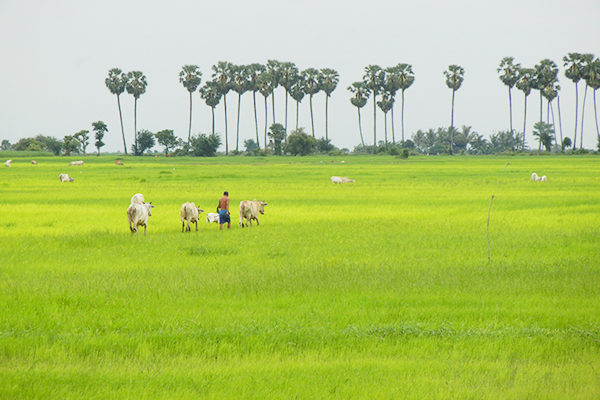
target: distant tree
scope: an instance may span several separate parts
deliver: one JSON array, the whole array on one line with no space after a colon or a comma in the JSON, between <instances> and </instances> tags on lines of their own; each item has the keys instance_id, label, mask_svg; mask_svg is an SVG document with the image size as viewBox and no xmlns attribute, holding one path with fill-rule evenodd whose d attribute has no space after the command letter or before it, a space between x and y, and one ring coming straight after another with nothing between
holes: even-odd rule
<instances>
[{"instance_id":1,"label":"distant tree","mask_svg":"<svg viewBox=\"0 0 600 400\"><path fill-rule=\"evenodd\" d=\"M5 151L7 151L12 150L12 146L9 140L5 139L3 139L1 145L0 150Z\"/></svg>"},{"instance_id":2,"label":"distant tree","mask_svg":"<svg viewBox=\"0 0 600 400\"><path fill-rule=\"evenodd\" d=\"M401 113L402 135L402 142L406 141L405 140L404 119L404 94L405 90L409 88L414 83L415 79L414 74L412 70L412 65L402 63L395 66L395 72L399 78L399 82L402 96L401 97ZM393 120L393 107L392 109L392 122Z\"/></svg>"},{"instance_id":3,"label":"distant tree","mask_svg":"<svg viewBox=\"0 0 600 400\"><path fill-rule=\"evenodd\" d=\"M575 111L575 118L574 143L574 150L575 150L577 138L578 120L578 82L582 79L583 75L583 61L582 54L578 53L568 53L568 56L563 57L564 62L563 66L568 68L565 71L565 75L568 79L572 80L575 85L576 92Z\"/></svg>"},{"instance_id":4,"label":"distant tree","mask_svg":"<svg viewBox=\"0 0 600 400\"><path fill-rule=\"evenodd\" d=\"M596 98L596 92L600 87L600 59L596 58L591 64L589 70L587 74L587 78L588 78L586 82L588 86L594 90L593 94L594 102L594 107L595 121L597 133L598 138L600 138L600 132L598 122L598 116Z\"/></svg>"},{"instance_id":5,"label":"distant tree","mask_svg":"<svg viewBox=\"0 0 600 400\"><path fill-rule=\"evenodd\" d=\"M18 151L43 151L44 147L42 142L36 139L32 138L21 138L18 142L13 145L13 150Z\"/></svg>"},{"instance_id":6,"label":"distant tree","mask_svg":"<svg viewBox=\"0 0 600 400\"><path fill-rule=\"evenodd\" d=\"M298 125L299 123L299 105L305 96L306 92L306 82L303 76L298 75L295 83L290 89L290 95L296 102L296 123L295 130L299 129Z\"/></svg>"},{"instance_id":7,"label":"distant tree","mask_svg":"<svg viewBox=\"0 0 600 400\"><path fill-rule=\"evenodd\" d=\"M521 90L524 94L524 112L523 135L523 148L525 147L526 127L527 105L527 99L530 94L532 89L535 88L535 70L530 68L519 68L518 73L518 80L516 84L517 89Z\"/></svg>"},{"instance_id":8,"label":"distant tree","mask_svg":"<svg viewBox=\"0 0 600 400\"><path fill-rule=\"evenodd\" d=\"M204 99L206 104L211 107L212 115L212 134L215 135L215 116L214 114L215 108L219 103L222 96L218 88L218 84L214 81L207 81L204 86L200 88L199 92L202 99Z\"/></svg>"},{"instance_id":9,"label":"distant tree","mask_svg":"<svg viewBox=\"0 0 600 400\"><path fill-rule=\"evenodd\" d=\"M257 153L260 148L256 142L255 143L253 139L248 139L244 141L245 151L248 154L256 155Z\"/></svg>"},{"instance_id":10,"label":"distant tree","mask_svg":"<svg viewBox=\"0 0 600 400\"><path fill-rule=\"evenodd\" d=\"M272 115L273 125L276 121L275 102L275 90L280 84L282 77L281 63L276 60L268 60L266 66L270 79L270 85L272 90L271 94L272 98Z\"/></svg>"},{"instance_id":11,"label":"distant tree","mask_svg":"<svg viewBox=\"0 0 600 400\"><path fill-rule=\"evenodd\" d=\"M146 151L151 149L155 144L155 137L153 133L147 130L140 130L137 135L136 145L132 145L132 150L135 156L139 156L143 155Z\"/></svg>"},{"instance_id":12,"label":"distant tree","mask_svg":"<svg viewBox=\"0 0 600 400\"><path fill-rule=\"evenodd\" d=\"M35 141L36 140L41 143L44 151L50 152L56 155L60 154L62 147L62 142L56 138L52 136L45 136L40 134L35 137Z\"/></svg>"},{"instance_id":13,"label":"distant tree","mask_svg":"<svg viewBox=\"0 0 600 400\"><path fill-rule=\"evenodd\" d=\"M339 76L338 72L330 68L324 68L320 70L319 76L320 80L319 85L323 91L326 95L325 114L326 118L325 135L325 139L328 140L328 100L331 96L331 94L336 88L339 82Z\"/></svg>"},{"instance_id":14,"label":"distant tree","mask_svg":"<svg viewBox=\"0 0 600 400\"><path fill-rule=\"evenodd\" d=\"M179 80L189 93L189 100L190 106L189 119L188 146L191 137L192 117L192 93L196 91L200 85L201 81L202 74L197 65L184 65L181 70L179 74Z\"/></svg>"},{"instance_id":15,"label":"distant tree","mask_svg":"<svg viewBox=\"0 0 600 400\"><path fill-rule=\"evenodd\" d=\"M561 148L563 152L567 147L571 147L572 143L571 139L569 137L565 137L562 142Z\"/></svg>"},{"instance_id":16,"label":"distant tree","mask_svg":"<svg viewBox=\"0 0 600 400\"><path fill-rule=\"evenodd\" d=\"M272 142L273 151L275 155L282 155L283 151L283 144L286 139L286 134L284 126L278 123L275 123L271 125L269 134L267 135L271 138Z\"/></svg>"},{"instance_id":17,"label":"distant tree","mask_svg":"<svg viewBox=\"0 0 600 400\"><path fill-rule=\"evenodd\" d=\"M65 136L64 136L62 148L65 155L70 157L71 153L80 153L80 150L81 142L75 138L71 135L67 135Z\"/></svg>"},{"instance_id":18,"label":"distant tree","mask_svg":"<svg viewBox=\"0 0 600 400\"><path fill-rule=\"evenodd\" d=\"M251 89L251 83L249 80L249 70L247 66L243 65L237 66L232 66L231 72L232 76L232 88L238 95L237 123L236 136L236 152L240 151L239 150L239 133L240 119L241 101L242 95Z\"/></svg>"},{"instance_id":19,"label":"distant tree","mask_svg":"<svg viewBox=\"0 0 600 400\"><path fill-rule=\"evenodd\" d=\"M543 121L543 98L544 92L548 86L552 86L558 81L557 77L558 73L558 68L556 64L552 61L548 59L543 59L539 64L535 65L535 87L540 93L540 122Z\"/></svg>"},{"instance_id":20,"label":"distant tree","mask_svg":"<svg viewBox=\"0 0 600 400\"><path fill-rule=\"evenodd\" d=\"M381 89L383 84L385 80L385 72L377 65L370 65L365 68L365 74L363 77L363 81L368 89L372 91L373 97L373 121L374 127L373 134L374 132L373 154L375 154L376 149L377 145L376 122L377 95Z\"/></svg>"},{"instance_id":21,"label":"distant tree","mask_svg":"<svg viewBox=\"0 0 600 400\"><path fill-rule=\"evenodd\" d=\"M137 102L140 96L146 92L147 84L147 80L144 74L140 71L132 71L128 73L128 80L126 88L127 92L134 97L134 126L135 144L133 148L139 149L138 143L137 118Z\"/></svg>"},{"instance_id":22,"label":"distant tree","mask_svg":"<svg viewBox=\"0 0 600 400\"><path fill-rule=\"evenodd\" d=\"M461 66L455 65L450 65L447 71L444 71L444 75L446 76L446 84L448 88L452 89L452 103L451 122L450 127L453 128L454 126L453 122L454 120L454 105L455 93L461 86L464 79L464 75L465 71ZM450 139L450 154L452 154L452 145L453 141L452 134L451 132Z\"/></svg>"},{"instance_id":23,"label":"distant tree","mask_svg":"<svg viewBox=\"0 0 600 400\"><path fill-rule=\"evenodd\" d=\"M357 108L358 116L359 130L362 146L366 150L363 136L360 109L365 106L370 95L370 92L365 82L359 81L361 82L355 82L350 86L348 88L349 91L355 95L350 98L351 103Z\"/></svg>"},{"instance_id":24,"label":"distant tree","mask_svg":"<svg viewBox=\"0 0 600 400\"><path fill-rule=\"evenodd\" d=\"M542 96L547 99L548 108L547 119L547 123L549 123L549 119L550 111L552 112L552 122L553 126L556 126L554 118L554 114L552 106L552 101L558 96L558 92L560 89L560 85L557 85L556 82L552 82L550 85L546 86L542 92ZM558 146L559 142L556 136L556 131L555 133L555 142ZM562 137L561 140L562 143Z\"/></svg>"},{"instance_id":25,"label":"distant tree","mask_svg":"<svg viewBox=\"0 0 600 400\"><path fill-rule=\"evenodd\" d=\"M104 137L106 132L108 132L108 128L106 124L102 121L98 121L92 123L93 130L95 134L95 147L96 147L98 151L97 155L99 156L100 154L100 148L104 146L105 144L102 140Z\"/></svg>"},{"instance_id":26,"label":"distant tree","mask_svg":"<svg viewBox=\"0 0 600 400\"><path fill-rule=\"evenodd\" d=\"M228 153L228 136L227 113L227 104L226 99L228 94L232 87L232 74L233 64L226 62L221 61L211 67L213 71L212 77L216 83L216 87L223 98L225 121L225 148L226 156Z\"/></svg>"},{"instance_id":27,"label":"distant tree","mask_svg":"<svg viewBox=\"0 0 600 400\"><path fill-rule=\"evenodd\" d=\"M87 130L82 130L73 135L73 138L79 141L80 143L80 148L83 152L84 156L86 153L86 148L89 143L89 134L88 136L89 131Z\"/></svg>"},{"instance_id":28,"label":"distant tree","mask_svg":"<svg viewBox=\"0 0 600 400\"><path fill-rule=\"evenodd\" d=\"M534 129L533 136L538 138L540 145L540 149L543 144L547 151L551 151L553 137L554 133L554 129L552 125L544 122L540 121L534 124Z\"/></svg>"},{"instance_id":29,"label":"distant tree","mask_svg":"<svg viewBox=\"0 0 600 400\"><path fill-rule=\"evenodd\" d=\"M385 143L385 147L387 150L388 144L387 118L388 112L393 108L394 100L393 95L385 88L381 90L381 95L382 95L381 99L377 104L381 110L384 114L384 121Z\"/></svg>"},{"instance_id":30,"label":"distant tree","mask_svg":"<svg viewBox=\"0 0 600 400\"><path fill-rule=\"evenodd\" d=\"M111 93L117 96L118 107L121 126L124 149L124 152L127 156L127 151L125 137L124 132L122 115L120 101L120 95L125 91L129 78L127 74L123 73L121 69L117 68L112 68L114 69L109 70L109 77L105 80L105 84Z\"/></svg>"},{"instance_id":31,"label":"distant tree","mask_svg":"<svg viewBox=\"0 0 600 400\"><path fill-rule=\"evenodd\" d=\"M272 95L274 88L273 84L275 84L271 75L269 72L263 72L258 75L257 80L258 85L260 93L263 95L264 99L265 121L264 122L265 129L264 130L264 147L266 151L267 145L268 116L268 107L267 100L270 95Z\"/></svg>"},{"instance_id":32,"label":"distant tree","mask_svg":"<svg viewBox=\"0 0 600 400\"><path fill-rule=\"evenodd\" d=\"M587 91L589 86L590 79L592 76L592 64L594 59L594 55L590 53L586 53L581 56L583 64L582 69L582 77L586 83L582 107L582 118L581 125L580 144L579 148L583 148L584 123L585 111L585 107L587 95Z\"/></svg>"},{"instance_id":33,"label":"distant tree","mask_svg":"<svg viewBox=\"0 0 600 400\"><path fill-rule=\"evenodd\" d=\"M192 155L202 157L212 157L216 156L216 152L221 144L221 140L219 136L214 134L208 135L204 134L200 134L192 137L191 142Z\"/></svg>"},{"instance_id":34,"label":"distant tree","mask_svg":"<svg viewBox=\"0 0 600 400\"><path fill-rule=\"evenodd\" d=\"M299 75L299 70L293 62L284 62L279 65L280 71L280 85L285 88L286 93L285 104L285 128L287 133L288 127L287 123L288 109L288 97L290 93L291 89L296 83L298 79Z\"/></svg>"},{"instance_id":35,"label":"distant tree","mask_svg":"<svg viewBox=\"0 0 600 400\"><path fill-rule=\"evenodd\" d=\"M253 95L253 102L254 114L256 137L256 144L260 149L260 144L258 126L258 120L256 102L256 92L260 91L260 82L259 78L260 74L266 71L266 66L256 63L248 65L249 83L250 89Z\"/></svg>"},{"instance_id":36,"label":"distant tree","mask_svg":"<svg viewBox=\"0 0 600 400\"><path fill-rule=\"evenodd\" d=\"M521 66L520 64L513 64L514 58L512 57L505 57L501 60L499 68L498 67L497 71L500 75L499 79L508 87L509 103L510 126L510 130L513 131L512 110L512 98L511 91L519 79L518 73Z\"/></svg>"},{"instance_id":37,"label":"distant tree","mask_svg":"<svg viewBox=\"0 0 600 400\"><path fill-rule=\"evenodd\" d=\"M298 155L303 156L308 155L314 153L317 147L317 140L313 137L305 133L301 127L300 129L292 132L289 136L287 140L286 150L292 155Z\"/></svg>"},{"instance_id":38,"label":"distant tree","mask_svg":"<svg viewBox=\"0 0 600 400\"><path fill-rule=\"evenodd\" d=\"M315 137L314 124L314 117L312 104L312 100L313 96L321 90L319 82L321 82L320 73L317 69L313 68L309 68L302 71L302 75L306 84L305 87L305 91L309 96L309 101L311 117L312 136Z\"/></svg>"},{"instance_id":39,"label":"distant tree","mask_svg":"<svg viewBox=\"0 0 600 400\"><path fill-rule=\"evenodd\" d=\"M323 137L316 140L316 150L321 153L327 153L331 151L338 149L331 143L331 139L328 139Z\"/></svg>"},{"instance_id":40,"label":"distant tree","mask_svg":"<svg viewBox=\"0 0 600 400\"><path fill-rule=\"evenodd\" d=\"M173 150L179 144L179 140L174 134L174 130L161 130L154 135L159 144L165 148L165 155L167 156L169 152L169 149Z\"/></svg>"}]
</instances>

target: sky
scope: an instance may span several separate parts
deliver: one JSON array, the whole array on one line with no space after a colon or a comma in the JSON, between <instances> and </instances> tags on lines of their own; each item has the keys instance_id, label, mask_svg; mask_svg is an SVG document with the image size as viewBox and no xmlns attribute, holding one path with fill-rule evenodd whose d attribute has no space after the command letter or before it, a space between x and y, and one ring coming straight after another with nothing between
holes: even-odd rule
<instances>
[{"instance_id":1,"label":"sky","mask_svg":"<svg viewBox=\"0 0 600 400\"><path fill-rule=\"evenodd\" d=\"M92 122L102 120L109 126L102 152L123 151L116 96L110 93L104 82L111 68L142 71L148 79L147 91L138 100L137 127L154 132L171 128L178 137L187 139L189 119L189 95L177 77L183 65L199 65L203 83L212 78L212 66L223 60L235 64L266 63L269 59L294 62L298 68L331 68L339 72L339 83L329 100L329 137L335 146L352 150L360 141L357 110L350 102L348 86L361 79L368 64L387 68L403 62L412 65L416 81L405 93L405 140L417 131L450 126L452 91L446 86L443 72L453 63L465 68L464 81L455 98L454 126L467 126L485 137L509 129L508 89L499 79L497 69L503 57L511 56L524 67L532 67L547 58L559 65L560 111L554 106L557 133L572 139L575 131L575 84L564 76L563 57L572 52L600 54L600 0L454 0L393 1L389 0L311 0L297 1L275 0L166 1L148 0L0 0L0 140L8 139L13 145L21 138L42 134L59 138L92 128ZM211 108L194 92L192 134L212 133ZM251 93L242 96L239 149L244 150L243 140L256 138ZM597 147L592 90L587 92L583 146L590 149ZM133 97L125 92L120 98L128 152L134 138ZM538 148L530 132L539 118L540 102L537 90L528 99L526 138L529 147ZM236 148L237 93L227 95L229 149ZM315 136L325 136L325 93L314 95ZM522 132L524 101L522 91L513 90L513 127ZM373 144L373 111L371 100L361 111L365 143ZM307 96L300 105L299 126L311 133L309 101ZM284 123L285 89L277 88L275 122ZM224 141L223 100L216 109L216 130ZM395 107L395 140L401 139L400 98ZM264 130L264 99L257 96L261 141ZM377 112L377 141L384 139L384 116ZM295 102L289 100L288 127L295 128ZM581 120L584 85L579 83L579 124ZM391 141L391 121L388 113L388 137ZM86 152L94 152L93 138ZM269 98L269 126L272 120Z\"/></svg>"}]
</instances>

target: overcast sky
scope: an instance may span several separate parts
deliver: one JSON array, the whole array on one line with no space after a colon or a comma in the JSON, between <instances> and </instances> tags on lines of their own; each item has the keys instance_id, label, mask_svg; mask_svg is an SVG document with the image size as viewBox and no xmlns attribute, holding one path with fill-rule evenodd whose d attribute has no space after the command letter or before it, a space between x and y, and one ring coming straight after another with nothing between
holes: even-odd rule
<instances>
[{"instance_id":1,"label":"overcast sky","mask_svg":"<svg viewBox=\"0 0 600 400\"><path fill-rule=\"evenodd\" d=\"M340 81L329 102L329 133L334 145L351 149L360 142L356 109L350 102L349 84L362 79L365 67L373 63L385 68L401 63L412 64L416 81L405 93L405 125L407 140L416 130L442 127L450 125L451 96L443 74L451 63L464 67L465 79L455 98L455 126L467 125L484 136L509 128L508 94L496 71L502 58L509 55L528 68L548 57L560 67L560 111L563 135L573 138L575 115L575 85L565 77L562 58L570 52L600 54L600 0L512 0L492 1L470 0L373 1L343 0L312 0L296 1L274 0L167 1L91 0L0 0L0 140L9 139L13 144L21 138L42 134L62 138L84 129L92 131L91 123L102 119L109 127L103 151L123 151L116 97L108 91L104 82L110 68L142 71L148 79L147 92L138 100L138 129L157 131L172 128L177 136L187 139L190 95L177 79L184 64L197 64L203 74L203 83L212 77L211 67L221 60L236 64L265 63L270 59L294 62L298 68L332 68L339 72ZM193 97L193 134L211 132L211 111L196 92ZM242 97L240 141L256 137L251 93ZM592 92L588 92L585 114L584 147L597 147ZM121 100L128 150L133 140L133 96L123 93ZM316 137L325 136L325 94L319 93L313 98ZM527 143L538 148L531 135L533 123L539 119L539 93L533 91L528 101ZM227 96L230 149L235 148L237 93ZM523 93L513 90L514 128L523 131ZM370 102L362 109L364 141L373 143L372 106ZM300 104L300 125L311 133L308 96ZM285 90L276 90L276 120L283 123ZM216 131L224 135L223 101L216 109ZM264 131L264 99L258 95L259 131ZM295 102L290 102L288 126L295 126ZM396 104L396 140L400 135L400 100ZM384 137L383 114L378 113L378 141ZM584 86L580 83L580 112ZM92 139L87 151L94 152ZM558 126L558 110L555 105L555 117Z\"/></svg>"}]
</instances>

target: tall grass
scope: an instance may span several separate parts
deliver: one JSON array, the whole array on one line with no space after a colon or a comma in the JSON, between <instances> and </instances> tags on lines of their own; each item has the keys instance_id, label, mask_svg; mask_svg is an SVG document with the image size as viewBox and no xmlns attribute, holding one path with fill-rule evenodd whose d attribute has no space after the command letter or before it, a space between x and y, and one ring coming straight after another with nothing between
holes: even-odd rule
<instances>
[{"instance_id":1,"label":"tall grass","mask_svg":"<svg viewBox=\"0 0 600 400\"><path fill-rule=\"evenodd\" d=\"M84 167L68 167L65 158L53 157L31 166L26 159L14 159L13 167L0 170L0 372L0 397L5 398L400 398L594 398L599 396L600 306L599 182L597 157L421 157L404 160L382 157L331 157L174 159L124 158L120 168L108 157L86 157ZM207 211L213 211L224 189L231 193L232 230L219 231L216 224L199 223L199 232L181 234L180 205L189 200ZM130 235L125 212L131 196L139 191L155 205L146 236ZM237 228L237 203L256 198L268 201L259 227ZM490 196L495 195L490 221L491 258L488 262L486 227ZM353 184L333 185L328 181L333 174L357 179ZM59 183L58 174L67 172L76 179L73 183ZM531 172L548 176L549 182L531 182Z\"/></svg>"}]
</instances>

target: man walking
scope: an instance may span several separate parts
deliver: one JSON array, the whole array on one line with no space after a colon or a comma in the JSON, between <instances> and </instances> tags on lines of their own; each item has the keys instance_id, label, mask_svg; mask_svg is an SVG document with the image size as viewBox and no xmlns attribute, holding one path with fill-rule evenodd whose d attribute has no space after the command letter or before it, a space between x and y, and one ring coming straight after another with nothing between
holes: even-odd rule
<instances>
[{"instance_id":1,"label":"man walking","mask_svg":"<svg viewBox=\"0 0 600 400\"><path fill-rule=\"evenodd\" d=\"M224 222L227 222L227 229L230 229L230 219L229 204L230 200L228 196L229 195L226 190L223 197L219 199L219 203L217 208L217 212L219 215L220 230L222 230Z\"/></svg>"}]
</instances>

